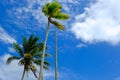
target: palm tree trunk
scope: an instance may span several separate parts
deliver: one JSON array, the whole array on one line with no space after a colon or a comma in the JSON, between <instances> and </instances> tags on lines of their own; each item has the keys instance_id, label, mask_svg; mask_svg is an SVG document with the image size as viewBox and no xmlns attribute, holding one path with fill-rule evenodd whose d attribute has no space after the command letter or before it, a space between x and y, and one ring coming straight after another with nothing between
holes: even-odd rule
<instances>
[{"instance_id":1,"label":"palm tree trunk","mask_svg":"<svg viewBox=\"0 0 120 80\"><path fill-rule=\"evenodd\" d=\"M46 45L48 37L49 30L50 26L49 17L48 19L48 26L46 31L46 35L44 43L42 56L41 59L40 71L38 80L43 80L43 71L44 59L45 55Z\"/></svg>"},{"instance_id":2,"label":"palm tree trunk","mask_svg":"<svg viewBox=\"0 0 120 80\"><path fill-rule=\"evenodd\" d=\"M58 54L57 41L57 28L55 26L55 34L54 32L55 36L54 35L55 38L55 80L58 80Z\"/></svg>"},{"instance_id":3,"label":"palm tree trunk","mask_svg":"<svg viewBox=\"0 0 120 80\"><path fill-rule=\"evenodd\" d=\"M54 35L55 38L55 80L58 80L58 53L57 40L57 28L55 26L55 34L54 32L55 36ZM54 0L57 2L58 2L58 0Z\"/></svg>"},{"instance_id":4,"label":"palm tree trunk","mask_svg":"<svg viewBox=\"0 0 120 80\"><path fill-rule=\"evenodd\" d=\"M25 71L25 67L24 69L21 80L24 80Z\"/></svg>"}]
</instances>

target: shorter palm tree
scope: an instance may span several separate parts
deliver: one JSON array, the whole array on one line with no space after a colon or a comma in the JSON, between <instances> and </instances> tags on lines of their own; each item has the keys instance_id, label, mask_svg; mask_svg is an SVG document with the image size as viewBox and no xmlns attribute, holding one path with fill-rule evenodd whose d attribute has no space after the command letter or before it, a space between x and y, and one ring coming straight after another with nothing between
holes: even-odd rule
<instances>
[{"instance_id":1,"label":"shorter palm tree","mask_svg":"<svg viewBox=\"0 0 120 80\"><path fill-rule=\"evenodd\" d=\"M34 37L33 33L28 39L25 37L23 37L23 43L21 47L19 44L15 43L13 43L13 48L18 52L19 56L12 56L8 58L6 63L9 64L14 60L19 60L18 64L24 66L24 69L21 80L25 79L24 78L25 73L31 70L36 78L38 79L37 75L36 74L37 70L35 64L38 65L42 64L41 63L41 55L42 57L41 53L43 49L43 43L42 42L38 43L39 38L38 37ZM48 70L50 65L47 61L44 61L44 69ZM45 57L49 57L51 55L49 54L45 54Z\"/></svg>"}]
</instances>

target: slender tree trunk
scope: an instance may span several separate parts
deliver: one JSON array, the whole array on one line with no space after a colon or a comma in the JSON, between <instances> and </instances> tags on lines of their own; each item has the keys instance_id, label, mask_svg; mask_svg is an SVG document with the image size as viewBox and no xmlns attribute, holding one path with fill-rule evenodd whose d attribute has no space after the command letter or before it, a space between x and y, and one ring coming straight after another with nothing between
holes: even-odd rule
<instances>
[{"instance_id":1,"label":"slender tree trunk","mask_svg":"<svg viewBox=\"0 0 120 80\"><path fill-rule=\"evenodd\" d=\"M58 80L58 52L57 39L57 28L55 26L55 34L54 32L55 36L54 35L55 38L55 80ZM58 2L58 0L54 0L57 2Z\"/></svg>"},{"instance_id":2,"label":"slender tree trunk","mask_svg":"<svg viewBox=\"0 0 120 80\"><path fill-rule=\"evenodd\" d=\"M46 42L47 44L48 35L50 26L49 17L48 19L48 26L46 31L46 35L44 43L42 56L41 59L40 71L39 75L39 79L37 80L43 80L43 70L44 60L46 48Z\"/></svg>"},{"instance_id":3,"label":"slender tree trunk","mask_svg":"<svg viewBox=\"0 0 120 80\"><path fill-rule=\"evenodd\" d=\"M58 54L57 41L57 28L55 26L55 34L54 32L55 36L54 35L55 38L55 80L58 80Z\"/></svg>"},{"instance_id":4,"label":"slender tree trunk","mask_svg":"<svg viewBox=\"0 0 120 80\"><path fill-rule=\"evenodd\" d=\"M21 80L24 80L25 71L25 67L24 69Z\"/></svg>"}]
</instances>

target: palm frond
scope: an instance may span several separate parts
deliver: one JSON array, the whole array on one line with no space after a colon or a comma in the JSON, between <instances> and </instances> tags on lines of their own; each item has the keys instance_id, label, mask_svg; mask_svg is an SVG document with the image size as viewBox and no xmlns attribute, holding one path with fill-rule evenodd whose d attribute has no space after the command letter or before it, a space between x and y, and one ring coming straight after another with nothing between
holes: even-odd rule
<instances>
[{"instance_id":1,"label":"palm frond","mask_svg":"<svg viewBox=\"0 0 120 80\"><path fill-rule=\"evenodd\" d=\"M27 49L28 43L28 42L27 38L23 36L22 38L23 42L23 46L24 52L25 54Z\"/></svg>"},{"instance_id":2,"label":"palm frond","mask_svg":"<svg viewBox=\"0 0 120 80\"><path fill-rule=\"evenodd\" d=\"M42 54L34 54L33 57L41 58L42 56ZM45 57L51 57L51 54L47 53L46 52Z\"/></svg>"},{"instance_id":3,"label":"palm frond","mask_svg":"<svg viewBox=\"0 0 120 80\"><path fill-rule=\"evenodd\" d=\"M30 53L33 57L34 55L39 53L39 48L37 47L35 48L33 48L30 52Z\"/></svg>"},{"instance_id":4,"label":"palm frond","mask_svg":"<svg viewBox=\"0 0 120 80\"><path fill-rule=\"evenodd\" d=\"M25 37L23 37L23 45L24 53L29 53L35 48L38 46L38 43L37 43L39 39L38 37L34 37L34 34L32 34L28 39Z\"/></svg>"},{"instance_id":5,"label":"palm frond","mask_svg":"<svg viewBox=\"0 0 120 80\"><path fill-rule=\"evenodd\" d=\"M44 65L49 66L50 66L50 63L46 61L44 61Z\"/></svg>"},{"instance_id":6,"label":"palm frond","mask_svg":"<svg viewBox=\"0 0 120 80\"><path fill-rule=\"evenodd\" d=\"M62 8L62 5L57 2L56 3L55 1L51 3L48 9L50 14L52 15L52 14Z\"/></svg>"},{"instance_id":7,"label":"palm frond","mask_svg":"<svg viewBox=\"0 0 120 80\"><path fill-rule=\"evenodd\" d=\"M21 58L19 57L13 56L11 57L10 57L7 59L6 64L10 64L13 60L19 60Z\"/></svg>"},{"instance_id":8,"label":"palm frond","mask_svg":"<svg viewBox=\"0 0 120 80\"><path fill-rule=\"evenodd\" d=\"M37 71L36 67L32 64L31 65L31 70L36 78L38 79L36 72Z\"/></svg>"},{"instance_id":9,"label":"palm frond","mask_svg":"<svg viewBox=\"0 0 120 80\"><path fill-rule=\"evenodd\" d=\"M62 8L62 5L57 2L53 1L55 2L49 3L48 3L43 7L42 12L47 16L52 16L52 14Z\"/></svg>"},{"instance_id":10,"label":"palm frond","mask_svg":"<svg viewBox=\"0 0 120 80\"><path fill-rule=\"evenodd\" d=\"M33 71L37 71L36 67L34 66L36 65L31 64L30 66Z\"/></svg>"},{"instance_id":11,"label":"palm frond","mask_svg":"<svg viewBox=\"0 0 120 80\"><path fill-rule=\"evenodd\" d=\"M63 30L65 29L63 25L60 23L56 21L54 21L51 19L49 20L50 22L51 23L57 27L58 29Z\"/></svg>"},{"instance_id":12,"label":"palm frond","mask_svg":"<svg viewBox=\"0 0 120 80\"><path fill-rule=\"evenodd\" d=\"M32 42L34 38L34 34L31 34L31 35L28 40L30 42Z\"/></svg>"},{"instance_id":13,"label":"palm frond","mask_svg":"<svg viewBox=\"0 0 120 80\"><path fill-rule=\"evenodd\" d=\"M68 15L64 13L59 13L56 15L51 17L59 20L65 20L69 19L69 15Z\"/></svg>"},{"instance_id":14,"label":"palm frond","mask_svg":"<svg viewBox=\"0 0 120 80\"><path fill-rule=\"evenodd\" d=\"M49 9L50 3L48 3L43 7L42 12L46 15L44 16L49 16L50 15L49 12L48 7Z\"/></svg>"},{"instance_id":15,"label":"palm frond","mask_svg":"<svg viewBox=\"0 0 120 80\"><path fill-rule=\"evenodd\" d=\"M15 43L13 43L13 47L18 53L21 57L23 56L23 52L21 46L19 44Z\"/></svg>"},{"instance_id":16,"label":"palm frond","mask_svg":"<svg viewBox=\"0 0 120 80\"><path fill-rule=\"evenodd\" d=\"M40 42L38 45L40 53L41 52L42 52L44 44L45 43ZM47 47L46 48L47 50Z\"/></svg>"},{"instance_id":17,"label":"palm frond","mask_svg":"<svg viewBox=\"0 0 120 80\"><path fill-rule=\"evenodd\" d=\"M33 63L37 64L35 65L40 65L41 64L41 60L35 59L35 58L31 61L33 61ZM44 65L49 66L50 66L50 63L46 61L44 61Z\"/></svg>"},{"instance_id":18,"label":"palm frond","mask_svg":"<svg viewBox=\"0 0 120 80\"><path fill-rule=\"evenodd\" d=\"M46 70L49 70L49 66L42 65L44 66L42 67Z\"/></svg>"},{"instance_id":19,"label":"palm frond","mask_svg":"<svg viewBox=\"0 0 120 80\"><path fill-rule=\"evenodd\" d=\"M33 33L28 40L28 43L30 47L31 48L35 47L39 39L39 38L35 36L36 37L34 37Z\"/></svg>"},{"instance_id":20,"label":"palm frond","mask_svg":"<svg viewBox=\"0 0 120 80\"><path fill-rule=\"evenodd\" d=\"M18 64L19 65L21 66L25 64L25 60L23 59L21 59Z\"/></svg>"}]
</instances>

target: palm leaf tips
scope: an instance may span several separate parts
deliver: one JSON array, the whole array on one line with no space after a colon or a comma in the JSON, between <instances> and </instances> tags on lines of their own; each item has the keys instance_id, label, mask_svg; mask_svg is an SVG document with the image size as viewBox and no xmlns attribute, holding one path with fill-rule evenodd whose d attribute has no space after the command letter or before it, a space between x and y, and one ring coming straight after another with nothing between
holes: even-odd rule
<instances>
[{"instance_id":1,"label":"palm leaf tips","mask_svg":"<svg viewBox=\"0 0 120 80\"><path fill-rule=\"evenodd\" d=\"M13 47L15 51L16 50L20 56L23 56L23 52L21 46L19 44L15 43L13 43Z\"/></svg>"},{"instance_id":2,"label":"palm leaf tips","mask_svg":"<svg viewBox=\"0 0 120 80\"><path fill-rule=\"evenodd\" d=\"M21 58L14 56L10 57L9 57L6 62L6 64L10 64L11 62L11 61L15 60L19 60Z\"/></svg>"}]
</instances>

